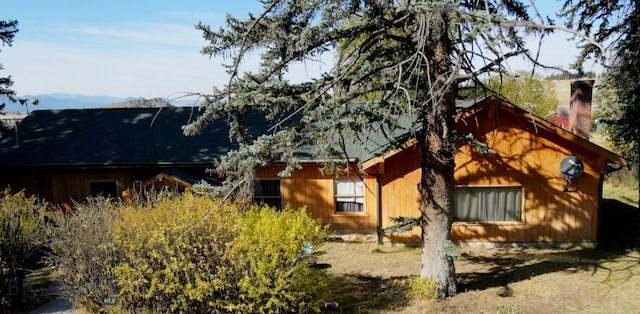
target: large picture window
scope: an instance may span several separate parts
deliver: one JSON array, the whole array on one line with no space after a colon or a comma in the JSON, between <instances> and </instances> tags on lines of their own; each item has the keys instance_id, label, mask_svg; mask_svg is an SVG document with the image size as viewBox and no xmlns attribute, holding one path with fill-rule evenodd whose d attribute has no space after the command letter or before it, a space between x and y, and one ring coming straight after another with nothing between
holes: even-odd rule
<instances>
[{"instance_id":1,"label":"large picture window","mask_svg":"<svg viewBox=\"0 0 640 314\"><path fill-rule=\"evenodd\" d=\"M506 222L521 221L522 205L522 187L456 187L454 191L454 220L462 222Z\"/></svg>"},{"instance_id":2,"label":"large picture window","mask_svg":"<svg viewBox=\"0 0 640 314\"><path fill-rule=\"evenodd\" d=\"M280 187L280 180L259 180L254 186L254 201L258 204L263 205L267 205L278 209L282 209L282 199Z\"/></svg>"},{"instance_id":3,"label":"large picture window","mask_svg":"<svg viewBox=\"0 0 640 314\"><path fill-rule=\"evenodd\" d=\"M335 191L336 213L360 213L364 212L364 182L359 179L340 179L335 181Z\"/></svg>"}]
</instances>

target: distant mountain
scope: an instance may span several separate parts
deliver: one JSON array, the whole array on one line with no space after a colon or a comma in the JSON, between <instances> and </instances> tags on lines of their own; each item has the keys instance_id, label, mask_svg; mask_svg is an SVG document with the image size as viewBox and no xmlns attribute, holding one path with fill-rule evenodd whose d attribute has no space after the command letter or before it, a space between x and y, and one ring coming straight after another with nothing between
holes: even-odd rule
<instances>
[{"instance_id":1,"label":"distant mountain","mask_svg":"<svg viewBox=\"0 0 640 314\"><path fill-rule=\"evenodd\" d=\"M148 99L142 98L137 99L132 99L118 102L110 104L104 107L111 108L150 108L169 107L173 105L165 99L159 98Z\"/></svg>"},{"instance_id":2,"label":"distant mountain","mask_svg":"<svg viewBox=\"0 0 640 314\"><path fill-rule=\"evenodd\" d=\"M69 94L60 94L22 95L17 96L18 99L30 99L37 98L39 102L37 106L28 101L26 102L26 106L21 105L19 102L15 103L9 102L7 98L1 97L0 102L7 104L3 111L6 112L26 112L28 107L28 111L43 109L81 109L102 107L106 105L125 100L121 98L108 96L92 96Z\"/></svg>"},{"instance_id":3,"label":"distant mountain","mask_svg":"<svg viewBox=\"0 0 640 314\"><path fill-rule=\"evenodd\" d=\"M150 99L129 97L123 98L108 96L93 96L57 93L55 94L25 95L20 95L15 98L20 99L28 99L23 106L20 102L12 103L5 97L0 97L0 104L4 103L6 105L2 112L19 112L26 113L27 111L40 110L67 109L83 109L105 107L158 107L176 105L174 106L194 105L196 102L190 99L183 99L172 101L162 98L156 98ZM33 105L30 100L34 98L38 99L38 105Z\"/></svg>"}]
</instances>

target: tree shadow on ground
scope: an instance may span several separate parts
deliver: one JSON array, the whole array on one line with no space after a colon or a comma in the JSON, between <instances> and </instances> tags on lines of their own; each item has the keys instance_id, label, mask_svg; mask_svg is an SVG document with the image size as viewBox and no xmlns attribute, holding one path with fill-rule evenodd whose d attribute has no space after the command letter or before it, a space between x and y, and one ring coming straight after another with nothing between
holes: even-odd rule
<instances>
[{"instance_id":1,"label":"tree shadow on ground","mask_svg":"<svg viewBox=\"0 0 640 314\"><path fill-rule=\"evenodd\" d=\"M331 288L333 292L333 300L342 306L338 311L346 313L368 313L401 308L409 302L407 276L389 277L370 276L357 274L348 274L339 276L331 276ZM328 309L323 312L335 312L337 309Z\"/></svg>"},{"instance_id":2,"label":"tree shadow on ground","mask_svg":"<svg viewBox=\"0 0 640 314\"><path fill-rule=\"evenodd\" d=\"M486 272L457 273L458 287L460 292L472 290L483 290L495 287L504 287L504 293L508 294L508 284L532 278L544 274L563 271L575 272L580 271L610 271L603 263L625 256L637 261L633 267L640 267L640 260L628 255L629 251L640 249L640 210L636 207L614 200L603 200L599 226L599 240L598 247L594 249L574 249L563 251L554 250L549 252L530 250L515 251L492 256L475 256L471 254L465 254L461 257L470 262L485 265Z\"/></svg>"},{"instance_id":3,"label":"tree shadow on ground","mask_svg":"<svg viewBox=\"0 0 640 314\"><path fill-rule=\"evenodd\" d=\"M628 277L640 271L640 258L634 252L640 250L640 210L636 207L613 200L604 200L600 217L599 244L595 249L578 248L560 249L515 249L495 250L495 254L485 254L465 253L457 261L471 264L477 270L457 273L458 292L501 288L497 295L508 297L512 293L509 284L530 279L536 276L557 272L607 272L611 275L614 270L607 268L606 262L622 258L629 262ZM381 313L401 310L413 301L408 295L410 290L407 276L373 276L357 273L351 274L332 275L330 289L335 292L331 301L336 301L342 306L341 313Z\"/></svg>"}]
</instances>

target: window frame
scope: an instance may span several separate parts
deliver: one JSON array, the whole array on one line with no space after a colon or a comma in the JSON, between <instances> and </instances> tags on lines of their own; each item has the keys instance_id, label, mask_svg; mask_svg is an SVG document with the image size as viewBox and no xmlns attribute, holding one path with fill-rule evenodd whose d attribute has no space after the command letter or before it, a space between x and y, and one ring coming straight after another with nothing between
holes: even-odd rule
<instances>
[{"instance_id":1,"label":"window frame","mask_svg":"<svg viewBox=\"0 0 640 314\"><path fill-rule=\"evenodd\" d=\"M525 225L525 187L521 185L479 185L477 186L454 186L454 200L452 203L454 224L457 225ZM456 191L459 189L518 189L520 194L520 198L519 203L520 206L519 211L519 217L515 220L487 220L471 221L457 220L456 217L457 210L456 199L457 198Z\"/></svg>"},{"instance_id":2,"label":"window frame","mask_svg":"<svg viewBox=\"0 0 640 314\"><path fill-rule=\"evenodd\" d=\"M100 196L107 198L119 198L121 197L120 193L121 193L117 179L88 179L87 182L87 195L90 197L94 198ZM92 184L105 184L108 183L112 183L115 187L115 191L116 195L102 195L102 193L98 193L94 195L94 194L92 190ZM105 191L100 191L103 192Z\"/></svg>"},{"instance_id":3,"label":"window frame","mask_svg":"<svg viewBox=\"0 0 640 314\"><path fill-rule=\"evenodd\" d=\"M277 178L258 178L254 185L254 194L253 199L256 205L265 205L274 206L269 202L265 202L264 199L273 200L279 200L279 204L275 207L279 210L283 209L282 184L281 180ZM278 195L268 195L258 194L258 188L261 187L263 182L277 182L278 190L277 188ZM260 188L261 193L265 189Z\"/></svg>"},{"instance_id":4,"label":"window frame","mask_svg":"<svg viewBox=\"0 0 640 314\"><path fill-rule=\"evenodd\" d=\"M366 194L365 183L362 178L346 177L341 177L333 180L333 207L334 215L366 215ZM363 200L359 203L357 201L352 203L361 204L362 209L357 211L346 211L338 209L339 198L352 198L355 200L359 199ZM357 194L358 187L355 186L354 192L356 192L356 194L338 194L338 184L341 182L346 182L348 181L356 185L360 182L361 186L360 189L362 194Z\"/></svg>"}]
</instances>

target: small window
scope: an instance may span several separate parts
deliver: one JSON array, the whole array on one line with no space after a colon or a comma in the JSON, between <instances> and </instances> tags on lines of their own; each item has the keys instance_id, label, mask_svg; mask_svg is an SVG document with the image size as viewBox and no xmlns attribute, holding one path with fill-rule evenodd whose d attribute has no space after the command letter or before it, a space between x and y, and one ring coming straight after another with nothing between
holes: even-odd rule
<instances>
[{"instance_id":1,"label":"small window","mask_svg":"<svg viewBox=\"0 0 640 314\"><path fill-rule=\"evenodd\" d=\"M103 196L104 197L119 197L117 181L109 180L102 180L100 181L89 181L89 193L91 197Z\"/></svg>"},{"instance_id":2,"label":"small window","mask_svg":"<svg viewBox=\"0 0 640 314\"><path fill-rule=\"evenodd\" d=\"M522 205L522 187L456 187L454 191L454 220L462 222L508 222L521 221Z\"/></svg>"},{"instance_id":3,"label":"small window","mask_svg":"<svg viewBox=\"0 0 640 314\"><path fill-rule=\"evenodd\" d=\"M364 182L359 179L341 179L335 181L335 193L336 213L360 213L364 212Z\"/></svg>"},{"instance_id":4,"label":"small window","mask_svg":"<svg viewBox=\"0 0 640 314\"><path fill-rule=\"evenodd\" d=\"M280 180L259 180L254 186L254 200L256 204L263 205L267 205L278 209L282 209L282 200L280 186Z\"/></svg>"}]
</instances>

